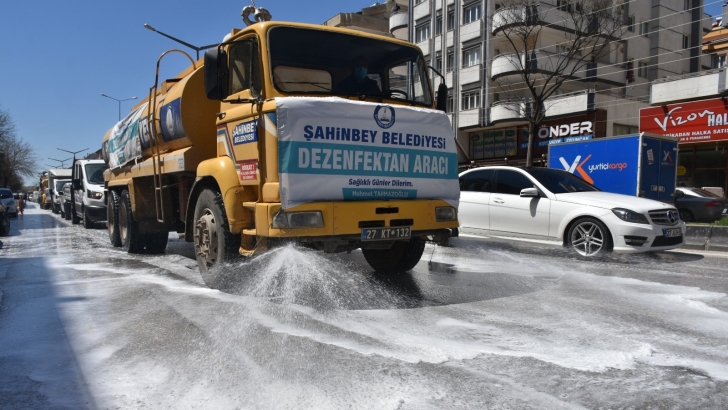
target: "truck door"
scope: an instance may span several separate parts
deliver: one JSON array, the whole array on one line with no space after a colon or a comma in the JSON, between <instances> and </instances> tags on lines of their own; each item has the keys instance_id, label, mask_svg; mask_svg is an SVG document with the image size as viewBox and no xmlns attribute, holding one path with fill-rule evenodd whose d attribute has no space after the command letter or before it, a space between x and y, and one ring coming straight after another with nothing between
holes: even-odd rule
<instances>
[{"instance_id":1,"label":"truck door","mask_svg":"<svg viewBox=\"0 0 728 410\"><path fill-rule=\"evenodd\" d=\"M672 196L675 189L677 142L645 137L642 141L641 176L640 189L640 194L646 198L671 203L673 200Z\"/></svg>"},{"instance_id":2,"label":"truck door","mask_svg":"<svg viewBox=\"0 0 728 410\"><path fill-rule=\"evenodd\" d=\"M82 178L83 180L83 176L81 168L81 164L77 162L74 165L72 173L72 193L74 210L78 212L82 209L83 197L84 192Z\"/></svg>"}]
</instances>

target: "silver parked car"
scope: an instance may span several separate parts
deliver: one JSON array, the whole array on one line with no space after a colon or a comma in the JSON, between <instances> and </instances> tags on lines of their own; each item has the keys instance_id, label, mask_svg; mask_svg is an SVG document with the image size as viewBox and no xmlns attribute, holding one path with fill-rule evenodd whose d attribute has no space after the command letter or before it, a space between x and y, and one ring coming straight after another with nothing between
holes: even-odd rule
<instances>
[{"instance_id":1,"label":"silver parked car","mask_svg":"<svg viewBox=\"0 0 728 410\"><path fill-rule=\"evenodd\" d=\"M722 197L704 189L692 187L677 187L674 196L674 202L679 211L681 219L687 222L701 222L710 223L720 219L728 207L728 199Z\"/></svg>"},{"instance_id":2,"label":"silver parked car","mask_svg":"<svg viewBox=\"0 0 728 410\"><path fill-rule=\"evenodd\" d=\"M18 213L18 209L16 201L15 201L13 192L7 188L0 188L0 201L4 206L8 214L12 217L17 217Z\"/></svg>"}]
</instances>

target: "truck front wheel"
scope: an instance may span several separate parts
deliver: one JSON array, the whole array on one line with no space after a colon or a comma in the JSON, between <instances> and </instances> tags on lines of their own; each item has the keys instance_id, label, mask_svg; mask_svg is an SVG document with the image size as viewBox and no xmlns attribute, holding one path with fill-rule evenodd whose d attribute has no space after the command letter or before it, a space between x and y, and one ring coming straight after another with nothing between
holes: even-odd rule
<instances>
[{"instance_id":1,"label":"truck front wheel","mask_svg":"<svg viewBox=\"0 0 728 410\"><path fill-rule=\"evenodd\" d=\"M409 271L419 262L424 251L425 245L425 241L419 238L414 237L407 242L396 241L390 249L383 250L381 249L362 249L363 254L367 262L375 271L383 273L395 273Z\"/></svg>"},{"instance_id":2,"label":"truck front wheel","mask_svg":"<svg viewBox=\"0 0 728 410\"><path fill-rule=\"evenodd\" d=\"M122 249L130 253L138 253L142 251L143 245L140 240L137 224L133 217L129 192L127 190L123 190L121 194L118 216L119 216L119 231Z\"/></svg>"},{"instance_id":3,"label":"truck front wheel","mask_svg":"<svg viewBox=\"0 0 728 410\"><path fill-rule=\"evenodd\" d=\"M230 261L239 256L240 237L230 232L221 194L208 188L201 192L196 205L194 216L194 244L197 261L203 280L208 287L218 289L224 286L222 274L216 269L222 264Z\"/></svg>"},{"instance_id":4,"label":"truck front wheel","mask_svg":"<svg viewBox=\"0 0 728 410\"><path fill-rule=\"evenodd\" d=\"M119 194L115 191L109 191L107 211L107 222L109 236L112 246L119 247L122 245L121 238L119 232Z\"/></svg>"}]
</instances>

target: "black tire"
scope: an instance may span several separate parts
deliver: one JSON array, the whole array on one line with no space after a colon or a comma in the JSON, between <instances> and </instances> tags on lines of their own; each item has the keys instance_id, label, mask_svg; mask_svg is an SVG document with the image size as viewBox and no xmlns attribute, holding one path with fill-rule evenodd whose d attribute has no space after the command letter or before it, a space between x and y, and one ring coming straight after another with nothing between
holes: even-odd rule
<instances>
[{"instance_id":1,"label":"black tire","mask_svg":"<svg viewBox=\"0 0 728 410\"><path fill-rule=\"evenodd\" d=\"M611 251L612 243L610 232L602 222L594 218L586 217L588 218L582 218L574 222L569 229L567 235L567 245L579 256L592 259L604 256Z\"/></svg>"},{"instance_id":2,"label":"black tire","mask_svg":"<svg viewBox=\"0 0 728 410\"><path fill-rule=\"evenodd\" d=\"M107 224L110 243L115 247L121 247L122 243L119 231L119 194L115 191L109 191L108 197L107 216Z\"/></svg>"},{"instance_id":3,"label":"black tire","mask_svg":"<svg viewBox=\"0 0 728 410\"><path fill-rule=\"evenodd\" d=\"M90 229L94 227L94 222L89 219L87 211L84 208L83 215L83 227L86 229Z\"/></svg>"},{"instance_id":4,"label":"black tire","mask_svg":"<svg viewBox=\"0 0 728 410\"><path fill-rule=\"evenodd\" d=\"M78 216L74 207L72 205L71 210L71 218L72 224L79 224L81 220Z\"/></svg>"},{"instance_id":5,"label":"black tire","mask_svg":"<svg viewBox=\"0 0 728 410\"><path fill-rule=\"evenodd\" d=\"M400 241L395 242L390 249L385 250L379 249L362 249L363 254L367 262L375 271L388 274L409 271L419 262L424 251L425 245L425 241L419 238L411 238L408 242Z\"/></svg>"},{"instance_id":6,"label":"black tire","mask_svg":"<svg viewBox=\"0 0 728 410\"><path fill-rule=\"evenodd\" d=\"M119 209L119 230L122 249L129 253L140 253L143 249L143 244L140 237L137 224L133 217L129 192L127 190L123 190L121 194Z\"/></svg>"},{"instance_id":7,"label":"black tire","mask_svg":"<svg viewBox=\"0 0 728 410\"><path fill-rule=\"evenodd\" d=\"M679 212L680 219L684 221L685 222L695 222L695 218L693 214L690 210L686 209L680 209Z\"/></svg>"},{"instance_id":8,"label":"black tire","mask_svg":"<svg viewBox=\"0 0 728 410\"><path fill-rule=\"evenodd\" d=\"M62 219L65 219L65 207L66 206L62 205L60 206L59 207L59 212Z\"/></svg>"},{"instance_id":9,"label":"black tire","mask_svg":"<svg viewBox=\"0 0 728 410\"><path fill-rule=\"evenodd\" d=\"M145 253L150 254L159 254L164 253L167 245L169 233L162 227L159 228L164 230L155 233L142 235L142 242L144 243Z\"/></svg>"},{"instance_id":10,"label":"black tire","mask_svg":"<svg viewBox=\"0 0 728 410\"><path fill-rule=\"evenodd\" d=\"M203 280L208 287L215 289L220 289L224 287L225 279L217 268L222 264L239 258L240 236L231 234L222 198L219 192L204 188L197 201L194 216L194 235L193 239L199 268Z\"/></svg>"}]
</instances>

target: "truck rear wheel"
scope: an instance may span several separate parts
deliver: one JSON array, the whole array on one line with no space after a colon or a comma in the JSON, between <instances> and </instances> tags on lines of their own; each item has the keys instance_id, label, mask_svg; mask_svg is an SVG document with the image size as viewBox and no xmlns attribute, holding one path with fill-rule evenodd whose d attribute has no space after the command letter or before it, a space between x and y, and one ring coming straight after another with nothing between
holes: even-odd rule
<instances>
[{"instance_id":1,"label":"truck rear wheel","mask_svg":"<svg viewBox=\"0 0 728 410\"><path fill-rule=\"evenodd\" d=\"M115 191L109 191L107 211L107 222L109 236L112 246L119 247L122 245L121 238L119 232L119 194Z\"/></svg>"},{"instance_id":2,"label":"truck rear wheel","mask_svg":"<svg viewBox=\"0 0 728 410\"><path fill-rule=\"evenodd\" d=\"M367 262L375 271L383 273L395 273L409 271L419 262L424 251L425 245L425 241L416 237L407 242L398 241L394 243L390 249L383 250L381 249L362 249L363 254Z\"/></svg>"},{"instance_id":3,"label":"truck rear wheel","mask_svg":"<svg viewBox=\"0 0 728 410\"><path fill-rule=\"evenodd\" d=\"M127 190L123 190L121 194L118 216L119 216L119 231L122 249L130 253L137 253L141 252L143 248L138 231L137 224L133 217L129 192Z\"/></svg>"},{"instance_id":4,"label":"truck rear wheel","mask_svg":"<svg viewBox=\"0 0 728 410\"><path fill-rule=\"evenodd\" d=\"M197 260L201 275L206 285L211 288L218 289L224 286L223 277L215 268L226 262L230 262L239 256L240 237L231 233L229 227L221 195L217 192L206 188L201 192L196 205L194 216L194 243Z\"/></svg>"}]
</instances>

